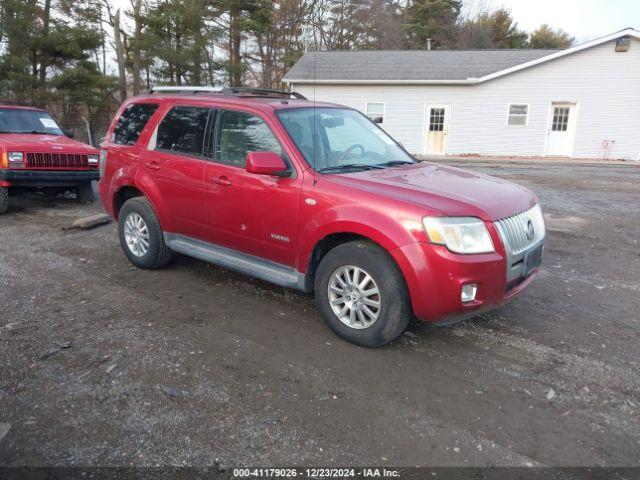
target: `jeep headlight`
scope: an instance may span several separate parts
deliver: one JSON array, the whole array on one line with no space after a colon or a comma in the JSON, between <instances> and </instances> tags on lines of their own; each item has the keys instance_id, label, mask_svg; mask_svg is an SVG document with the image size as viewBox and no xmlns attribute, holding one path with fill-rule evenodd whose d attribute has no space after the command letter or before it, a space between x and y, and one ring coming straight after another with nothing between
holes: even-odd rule
<instances>
[{"instance_id":1,"label":"jeep headlight","mask_svg":"<svg viewBox=\"0 0 640 480\"><path fill-rule=\"evenodd\" d=\"M99 163L99 155L97 154L89 154L87 157L89 166L90 165L98 165Z\"/></svg>"},{"instance_id":2,"label":"jeep headlight","mask_svg":"<svg viewBox=\"0 0 640 480\"><path fill-rule=\"evenodd\" d=\"M490 253L495 251L493 243L489 233L483 221L477 218L471 217L426 217L422 219L424 227L429 238L432 243L446 246L452 252L462 254L469 254Z\"/></svg>"},{"instance_id":3,"label":"jeep headlight","mask_svg":"<svg viewBox=\"0 0 640 480\"><path fill-rule=\"evenodd\" d=\"M7 155L9 163L12 164L20 163L20 164L24 162L24 156L22 152L8 152L8 155Z\"/></svg>"}]
</instances>

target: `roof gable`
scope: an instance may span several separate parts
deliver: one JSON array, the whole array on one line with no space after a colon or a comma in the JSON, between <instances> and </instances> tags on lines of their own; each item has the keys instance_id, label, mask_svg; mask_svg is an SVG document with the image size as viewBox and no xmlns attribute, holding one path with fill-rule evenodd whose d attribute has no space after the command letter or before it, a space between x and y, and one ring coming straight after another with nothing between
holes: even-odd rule
<instances>
[{"instance_id":1,"label":"roof gable","mask_svg":"<svg viewBox=\"0 0 640 480\"><path fill-rule=\"evenodd\" d=\"M357 51L324 51L306 52L284 77L286 83L319 83L402 84L470 84L480 83L599 45L625 36L629 36L640 39L640 32L633 29L626 29L619 32L564 50L513 49L491 50L443 50L377 51L373 50Z\"/></svg>"}]
</instances>

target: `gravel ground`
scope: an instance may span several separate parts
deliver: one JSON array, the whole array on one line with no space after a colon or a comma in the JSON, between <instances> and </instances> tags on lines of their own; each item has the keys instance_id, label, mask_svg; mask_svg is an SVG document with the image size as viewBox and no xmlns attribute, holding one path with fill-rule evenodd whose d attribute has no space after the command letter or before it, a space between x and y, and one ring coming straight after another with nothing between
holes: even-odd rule
<instances>
[{"instance_id":1,"label":"gravel ground","mask_svg":"<svg viewBox=\"0 0 640 480\"><path fill-rule=\"evenodd\" d=\"M100 205L79 205L71 198L48 199L32 193L13 197L9 213L0 218L0 465L128 466L185 465L361 465L640 466L640 199L640 168L628 166L495 165L470 161L456 163L524 184L538 193L547 216L549 235L543 272L523 295L502 309L445 329L416 323L401 339L382 349L363 349L339 340L322 322L309 296L272 286L181 256L166 269L151 272L134 269L119 249L114 223L88 231L63 231L74 219L101 211Z\"/></svg>"}]
</instances>

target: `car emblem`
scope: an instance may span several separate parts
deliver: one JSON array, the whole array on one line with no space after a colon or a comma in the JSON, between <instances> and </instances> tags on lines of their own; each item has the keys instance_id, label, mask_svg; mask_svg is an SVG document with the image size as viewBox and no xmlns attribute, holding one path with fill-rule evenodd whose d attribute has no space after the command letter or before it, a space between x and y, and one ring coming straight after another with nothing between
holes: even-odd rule
<instances>
[{"instance_id":1,"label":"car emblem","mask_svg":"<svg viewBox=\"0 0 640 480\"><path fill-rule=\"evenodd\" d=\"M527 223L526 235L528 240L532 241L535 235L535 231L534 226L532 220L529 219Z\"/></svg>"}]
</instances>

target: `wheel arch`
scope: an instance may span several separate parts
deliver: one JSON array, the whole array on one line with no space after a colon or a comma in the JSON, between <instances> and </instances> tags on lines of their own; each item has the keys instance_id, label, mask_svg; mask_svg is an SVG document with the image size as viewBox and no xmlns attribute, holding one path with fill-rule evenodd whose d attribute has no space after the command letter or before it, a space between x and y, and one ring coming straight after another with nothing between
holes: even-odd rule
<instances>
[{"instance_id":1,"label":"wheel arch","mask_svg":"<svg viewBox=\"0 0 640 480\"><path fill-rule=\"evenodd\" d=\"M113 197L113 205L114 213L117 220L120 211L125 202L130 199L136 197L145 196L143 192L139 189L133 186L129 185L124 185L118 189Z\"/></svg>"},{"instance_id":2,"label":"wheel arch","mask_svg":"<svg viewBox=\"0 0 640 480\"><path fill-rule=\"evenodd\" d=\"M398 262L396 257L399 246L392 239L365 225L357 225L353 224L346 228L336 228L335 230L319 235L315 241L308 242L303 250L301 270L312 280L322 259L330 250L342 244L358 240L366 241L374 244L386 251L396 264L406 281L406 277L405 273Z\"/></svg>"},{"instance_id":3,"label":"wheel arch","mask_svg":"<svg viewBox=\"0 0 640 480\"><path fill-rule=\"evenodd\" d=\"M117 220L119 211L127 200L138 197L144 197L149 200L163 231L171 231L172 226L170 222L166 206L156 186L150 183L144 184L137 182L128 182L119 185L113 196L113 205L114 216Z\"/></svg>"}]
</instances>

